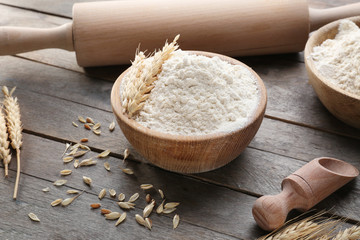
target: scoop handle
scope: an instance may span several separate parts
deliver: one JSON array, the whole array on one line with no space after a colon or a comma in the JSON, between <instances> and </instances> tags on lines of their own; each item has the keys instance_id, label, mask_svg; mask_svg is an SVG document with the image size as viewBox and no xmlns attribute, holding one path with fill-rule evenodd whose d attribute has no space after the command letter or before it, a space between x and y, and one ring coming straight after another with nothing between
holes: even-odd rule
<instances>
[{"instance_id":1,"label":"scoop handle","mask_svg":"<svg viewBox=\"0 0 360 240\"><path fill-rule=\"evenodd\" d=\"M52 28L37 28L15 27L0 27L0 55L11 55L40 49L51 48L59 48L71 51L73 51L72 23L68 23L61 26Z\"/></svg>"},{"instance_id":2,"label":"scoop handle","mask_svg":"<svg viewBox=\"0 0 360 240\"><path fill-rule=\"evenodd\" d=\"M326 24L339 19L360 15L360 3L352 3L354 4L350 4L342 6L324 9L321 9L309 8L310 27L310 31L313 31L317 29Z\"/></svg>"},{"instance_id":3,"label":"scoop handle","mask_svg":"<svg viewBox=\"0 0 360 240\"><path fill-rule=\"evenodd\" d=\"M256 200L253 207L252 212L255 220L262 229L270 231L275 229L283 225L290 210L295 209L306 211L327 197L332 193L359 175L359 171L355 167L348 163L334 158L322 157L313 160L283 180L282 185L282 191L280 194L273 196L264 196Z\"/></svg>"}]
</instances>

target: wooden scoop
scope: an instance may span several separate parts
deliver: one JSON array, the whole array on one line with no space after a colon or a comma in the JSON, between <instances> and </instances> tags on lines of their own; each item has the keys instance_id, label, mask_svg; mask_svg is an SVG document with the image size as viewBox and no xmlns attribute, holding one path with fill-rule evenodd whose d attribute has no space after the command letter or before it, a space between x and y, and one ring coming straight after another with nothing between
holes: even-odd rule
<instances>
[{"instance_id":1,"label":"wooden scoop","mask_svg":"<svg viewBox=\"0 0 360 240\"><path fill-rule=\"evenodd\" d=\"M319 10L308 8L307 0L205 0L198 1L190 0L173 1L161 0L138 0L132 1L91 2L75 4L73 8L73 22L60 27L49 29L39 29L12 27L0 27L0 55L10 55L33 50L48 48L60 48L76 52L77 60L80 66L92 66L122 64L129 64L134 57L135 50L141 42L141 49L152 51L156 48L163 45L165 39L171 40L178 34L182 34L179 43L183 50L200 50L220 53L231 56L254 55L295 52L303 50L308 37L309 32L331 21L360 14L360 3L323 10Z\"/></svg>"},{"instance_id":2,"label":"wooden scoop","mask_svg":"<svg viewBox=\"0 0 360 240\"><path fill-rule=\"evenodd\" d=\"M340 160L326 157L322 157L313 160L283 180L282 185L282 191L280 194L273 196L264 196L256 200L252 210L254 218L260 227L265 230L271 231L283 225L290 210L295 209L306 211L321 201L354 178L359 175L359 171L352 165Z\"/></svg>"}]
</instances>

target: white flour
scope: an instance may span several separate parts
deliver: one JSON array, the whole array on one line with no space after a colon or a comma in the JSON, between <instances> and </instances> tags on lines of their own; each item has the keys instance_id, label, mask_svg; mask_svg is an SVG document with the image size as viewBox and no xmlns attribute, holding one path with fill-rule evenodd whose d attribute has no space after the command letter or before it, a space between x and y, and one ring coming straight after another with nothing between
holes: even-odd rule
<instances>
[{"instance_id":1,"label":"white flour","mask_svg":"<svg viewBox=\"0 0 360 240\"><path fill-rule=\"evenodd\" d=\"M212 58L194 55L178 50L172 57L163 64L163 68L157 80L148 100L146 100L145 105L135 120L146 127L159 131L177 135L199 135L224 131L230 131L245 125L254 112L259 102L259 94L256 77L245 67L237 65L232 65L216 57Z\"/></svg>"},{"instance_id":2,"label":"white flour","mask_svg":"<svg viewBox=\"0 0 360 240\"><path fill-rule=\"evenodd\" d=\"M349 20L343 20L340 24L338 33L334 39L329 39L323 42L320 46L314 47L313 52L311 56L314 62L315 66L319 71L322 74L333 84L346 91L360 96L360 30L356 24Z\"/></svg>"}]
</instances>

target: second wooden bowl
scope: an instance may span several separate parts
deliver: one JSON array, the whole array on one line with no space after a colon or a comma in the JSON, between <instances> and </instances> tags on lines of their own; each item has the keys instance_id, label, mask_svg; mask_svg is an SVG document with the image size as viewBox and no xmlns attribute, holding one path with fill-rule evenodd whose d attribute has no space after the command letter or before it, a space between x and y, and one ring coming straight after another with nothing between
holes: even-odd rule
<instances>
[{"instance_id":1,"label":"second wooden bowl","mask_svg":"<svg viewBox=\"0 0 360 240\"><path fill-rule=\"evenodd\" d=\"M255 112L250 118L246 126L229 132L224 132L204 135L190 136L173 135L153 130L145 127L135 121L124 114L120 99L120 83L127 71L121 74L116 81L113 86L111 94L111 103L113 111L119 125L125 136L135 149L140 153L151 163L164 169L176 172L187 173L197 173L212 170L221 167L237 157L247 146L253 138L259 128L263 118L267 102L266 89L260 77L250 68L239 61L229 57L213 53L193 51L189 53L212 57L216 56L232 64L242 65L250 70L257 79L260 100L257 108Z\"/></svg>"},{"instance_id":2,"label":"second wooden bowl","mask_svg":"<svg viewBox=\"0 0 360 240\"><path fill-rule=\"evenodd\" d=\"M310 83L313 87L318 97L325 107L336 117L340 120L356 128L360 128L360 96L347 92L333 84L317 70L312 60L311 55L315 46L319 46L323 42L328 39L333 39L338 32L338 27L341 20L337 20L324 26L315 32L309 39L305 48L305 63L309 78ZM359 26L360 24L360 17L348 18Z\"/></svg>"}]
</instances>

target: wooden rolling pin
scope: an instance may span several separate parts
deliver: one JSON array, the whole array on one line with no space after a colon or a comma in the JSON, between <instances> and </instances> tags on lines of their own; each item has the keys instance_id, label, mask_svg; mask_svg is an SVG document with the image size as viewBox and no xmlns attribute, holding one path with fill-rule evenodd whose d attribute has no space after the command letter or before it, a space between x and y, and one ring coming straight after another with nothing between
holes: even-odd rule
<instances>
[{"instance_id":1,"label":"wooden rolling pin","mask_svg":"<svg viewBox=\"0 0 360 240\"><path fill-rule=\"evenodd\" d=\"M252 209L253 217L261 228L268 231L273 230L283 225L290 210L295 209L307 211L335 191L359 175L359 171L355 167L348 163L334 158L322 157L313 160L283 180L282 185L282 191L280 194L273 196L264 196L256 200Z\"/></svg>"},{"instance_id":2,"label":"wooden rolling pin","mask_svg":"<svg viewBox=\"0 0 360 240\"><path fill-rule=\"evenodd\" d=\"M141 42L141 49L151 51L162 46L166 39L172 40L177 34L181 35L179 43L183 50L199 50L215 52L233 56L268 54L303 51L309 32L331 21L360 14L360 3L353 4L324 10L309 9L307 0L197 0L134 0L127 1L92 2L75 4L73 8L73 22L56 28L48 29L39 29L12 27L0 27L0 55L10 55L33 50L48 48L61 48L71 51L75 50L78 64L85 67L90 66L129 64L134 55L136 49Z\"/></svg>"}]
</instances>

